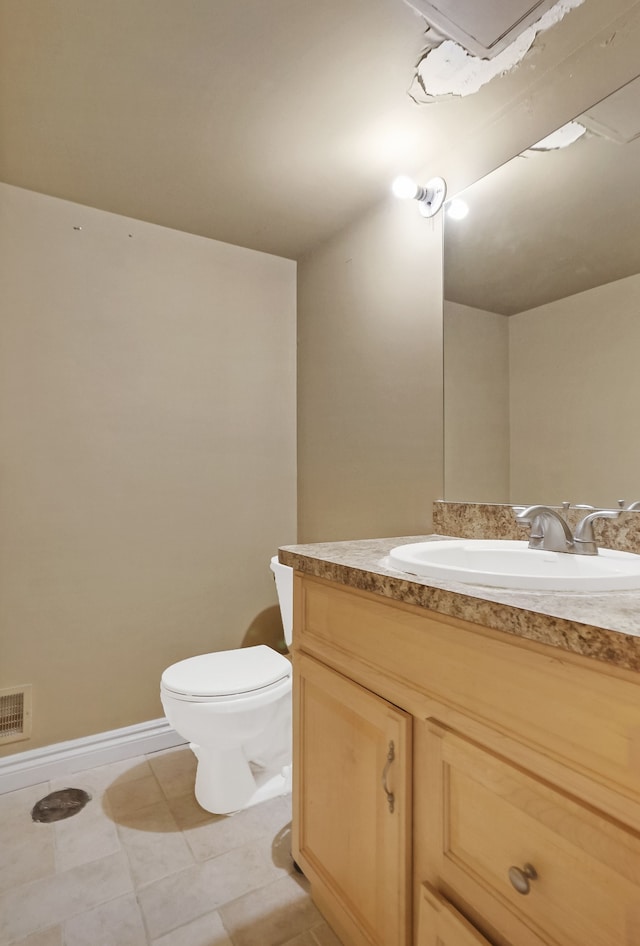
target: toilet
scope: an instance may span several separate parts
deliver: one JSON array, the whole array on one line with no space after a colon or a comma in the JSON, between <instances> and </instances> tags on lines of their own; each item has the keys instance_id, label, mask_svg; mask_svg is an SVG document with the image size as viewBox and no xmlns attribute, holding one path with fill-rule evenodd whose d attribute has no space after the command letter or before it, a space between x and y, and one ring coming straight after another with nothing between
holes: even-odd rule
<instances>
[{"instance_id":1,"label":"toilet","mask_svg":"<svg viewBox=\"0 0 640 946\"><path fill-rule=\"evenodd\" d=\"M188 740L197 760L195 795L200 806L213 813L227 814L291 791L291 706L292 668L289 660L268 646L258 645L250 647L190 657L172 665L163 672L161 680L161 699L165 714L172 727ZM272 557L270 566L275 578L286 643L291 644L293 613L293 570Z\"/></svg>"}]
</instances>

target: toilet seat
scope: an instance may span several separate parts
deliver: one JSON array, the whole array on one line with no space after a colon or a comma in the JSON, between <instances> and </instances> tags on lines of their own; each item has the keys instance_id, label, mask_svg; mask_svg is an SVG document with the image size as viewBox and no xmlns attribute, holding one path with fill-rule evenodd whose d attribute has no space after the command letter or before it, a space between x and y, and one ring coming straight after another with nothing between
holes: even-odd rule
<instances>
[{"instance_id":1,"label":"toilet seat","mask_svg":"<svg viewBox=\"0 0 640 946\"><path fill-rule=\"evenodd\" d=\"M213 702L235 700L255 694L265 694L271 690L278 690L289 685L292 669L288 660L266 645L257 645L252 647L200 655L182 660L166 669L161 677L161 689L168 695L178 700L190 702Z\"/></svg>"}]
</instances>

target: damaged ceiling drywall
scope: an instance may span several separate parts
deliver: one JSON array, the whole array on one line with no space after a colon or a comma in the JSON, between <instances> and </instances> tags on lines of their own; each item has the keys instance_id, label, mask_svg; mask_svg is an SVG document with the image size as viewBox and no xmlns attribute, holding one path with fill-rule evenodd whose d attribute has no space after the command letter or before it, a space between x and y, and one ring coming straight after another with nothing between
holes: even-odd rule
<instances>
[{"instance_id":1,"label":"damaged ceiling drywall","mask_svg":"<svg viewBox=\"0 0 640 946\"><path fill-rule=\"evenodd\" d=\"M451 195L636 75L640 0L588 0L553 29L553 42L538 42L526 65L470 97L449 96L432 108L417 107L406 93L425 45L425 19L402 0L229 0L91 0L90 4L71 0L0 0L0 181L15 186L217 240L299 259L388 197L391 180L403 172L423 179L444 175ZM522 0L446 0L450 8L471 10L477 23L500 2L508 12ZM593 119L627 136L635 125L598 114ZM555 91L570 67L575 81Z\"/></svg>"},{"instance_id":2,"label":"damaged ceiling drywall","mask_svg":"<svg viewBox=\"0 0 640 946\"><path fill-rule=\"evenodd\" d=\"M529 152L551 151L567 147L577 141L585 134L587 130L585 126L579 122L575 121L571 121L532 145L529 150L522 153L526 154Z\"/></svg>"},{"instance_id":3,"label":"damaged ceiling drywall","mask_svg":"<svg viewBox=\"0 0 640 946\"><path fill-rule=\"evenodd\" d=\"M582 4L585 0L560 0L552 8L547 10L537 21L523 28L522 32L505 48L491 59L480 57L471 53L457 42L444 36L440 29L431 25L427 33L428 47L417 66L415 75L409 91L410 96L419 104L427 104L442 96L467 96L475 93L493 79L509 72L521 63L533 45L538 34L551 28L561 21L570 11ZM404 1L424 15L422 6L411 0Z\"/></svg>"}]
</instances>

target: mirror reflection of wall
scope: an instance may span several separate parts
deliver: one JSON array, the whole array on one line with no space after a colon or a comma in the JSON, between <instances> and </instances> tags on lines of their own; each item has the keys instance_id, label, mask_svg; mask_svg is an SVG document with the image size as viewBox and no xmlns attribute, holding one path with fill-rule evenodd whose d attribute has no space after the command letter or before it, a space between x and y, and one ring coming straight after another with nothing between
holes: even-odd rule
<instances>
[{"instance_id":1,"label":"mirror reflection of wall","mask_svg":"<svg viewBox=\"0 0 640 946\"><path fill-rule=\"evenodd\" d=\"M445 219L445 286L444 339L445 363L445 499L454 501L530 503L589 503L606 506L640 499L640 438L638 434L640 402L640 83L637 79L576 120L588 129L576 142L562 149L526 152L478 182L463 195L471 211L463 220Z\"/></svg>"}]
</instances>

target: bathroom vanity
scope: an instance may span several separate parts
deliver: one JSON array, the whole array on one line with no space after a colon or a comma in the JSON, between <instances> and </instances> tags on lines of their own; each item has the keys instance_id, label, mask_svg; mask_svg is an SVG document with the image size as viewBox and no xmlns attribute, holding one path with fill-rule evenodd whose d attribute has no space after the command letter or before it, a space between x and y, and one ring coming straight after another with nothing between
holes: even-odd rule
<instances>
[{"instance_id":1,"label":"bathroom vanity","mask_svg":"<svg viewBox=\"0 0 640 946\"><path fill-rule=\"evenodd\" d=\"M408 538L282 548L280 560L295 568L294 617L294 858L310 881L313 898L345 946L634 946L640 943L640 591L585 596L523 593L424 581L387 568L386 553Z\"/></svg>"}]
</instances>

